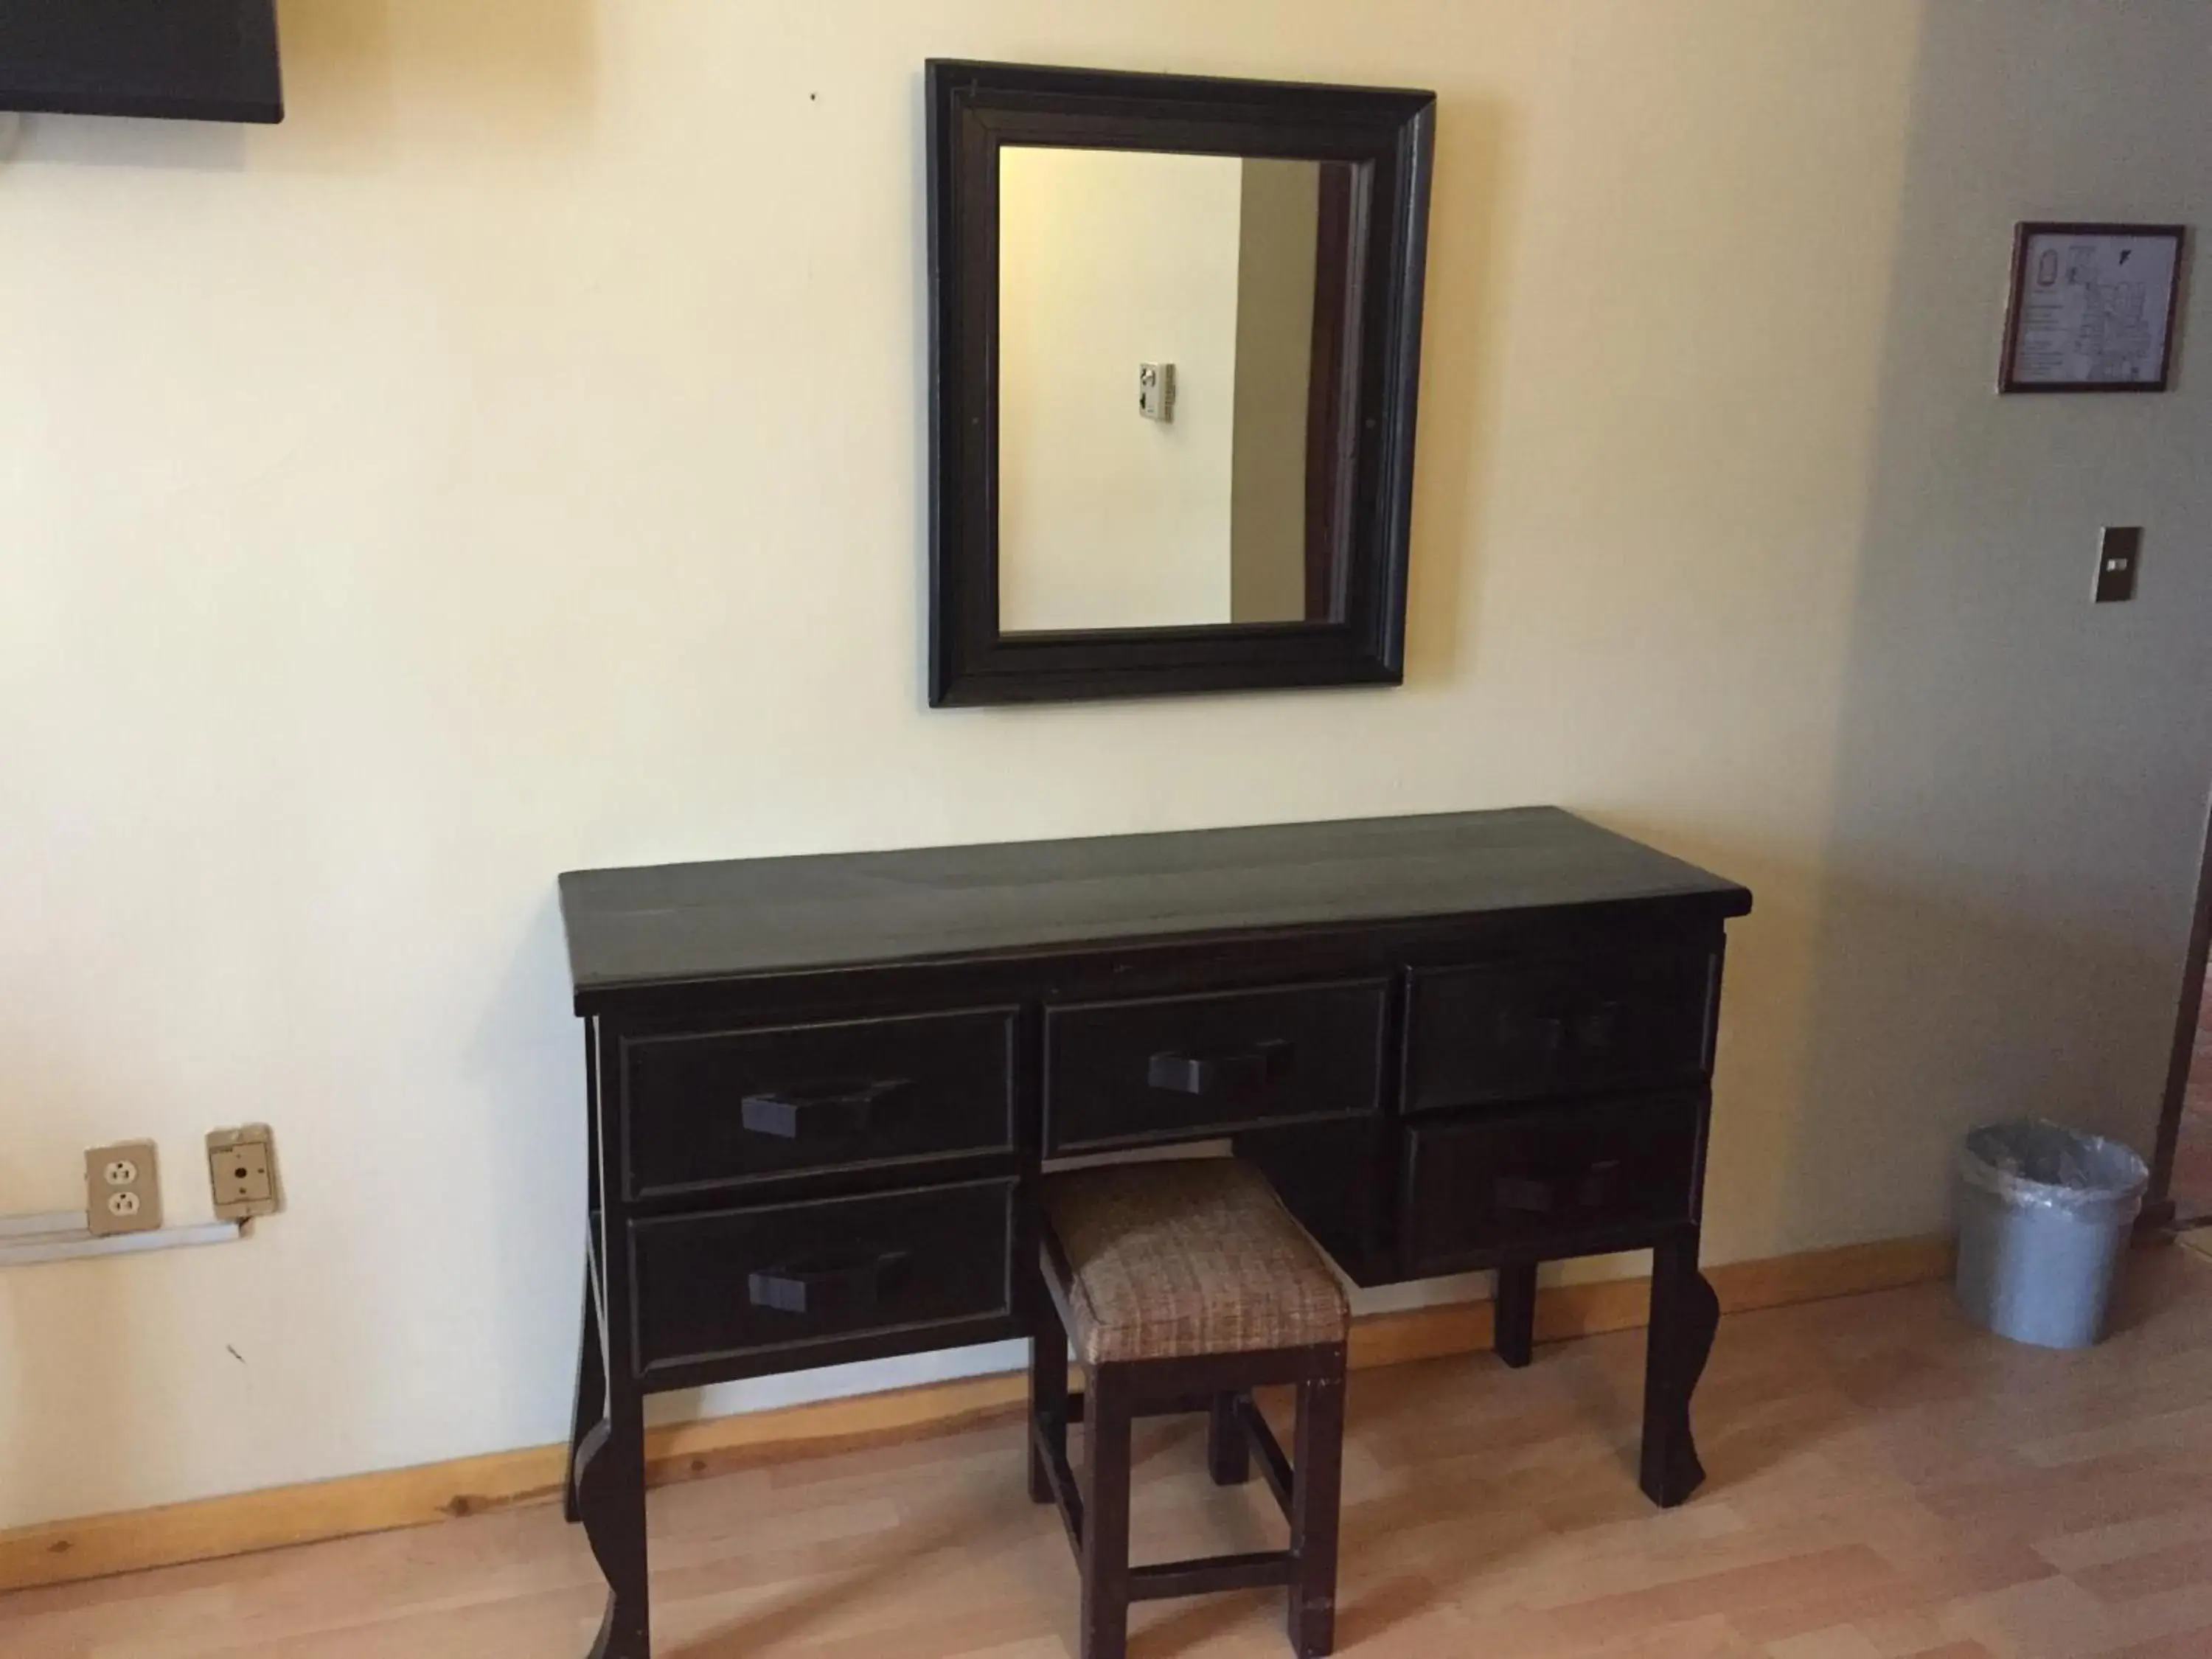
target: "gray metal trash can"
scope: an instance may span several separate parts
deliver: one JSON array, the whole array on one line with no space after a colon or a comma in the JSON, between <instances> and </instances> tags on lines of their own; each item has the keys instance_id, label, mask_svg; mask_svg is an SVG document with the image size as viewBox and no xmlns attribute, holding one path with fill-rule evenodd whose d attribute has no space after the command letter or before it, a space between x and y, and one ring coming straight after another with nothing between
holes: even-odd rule
<instances>
[{"instance_id":1,"label":"gray metal trash can","mask_svg":"<svg viewBox=\"0 0 2212 1659\"><path fill-rule=\"evenodd\" d=\"M1959 1158L1959 1250L1955 1286L1958 1301L1968 1316L2002 1336L2044 1347L2072 1348L2091 1346L2102 1336L2118 1262L2142 1203L2149 1175L2140 1157L2121 1143L2037 1120L1978 1127L1967 1136Z\"/></svg>"}]
</instances>

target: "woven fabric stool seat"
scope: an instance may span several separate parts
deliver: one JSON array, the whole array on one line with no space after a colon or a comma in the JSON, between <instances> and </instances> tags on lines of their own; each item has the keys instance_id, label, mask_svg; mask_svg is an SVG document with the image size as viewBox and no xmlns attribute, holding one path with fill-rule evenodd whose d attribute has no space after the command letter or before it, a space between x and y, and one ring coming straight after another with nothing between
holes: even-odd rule
<instances>
[{"instance_id":1,"label":"woven fabric stool seat","mask_svg":"<svg viewBox=\"0 0 2212 1659\"><path fill-rule=\"evenodd\" d=\"M1028 1304L1032 1313L1030 1492L1036 1502L1057 1502L1078 1558L1082 1583L1081 1659L1123 1659L1131 1601L1275 1584L1288 1589L1291 1644L1302 1659L1317 1659L1333 1649L1347 1301L1328 1263L1256 1170L1230 1159L1094 1168L1048 1177L1043 1190L1044 1231ZM1129 1563L1131 1421L1139 1414L1208 1413L1207 1460L1214 1480L1225 1486L1248 1480L1255 1457L1291 1527L1288 1549L1139 1566ZM1250 1391L1273 1384L1296 1389L1295 1462L1285 1455ZM1068 1428L1085 1425L1081 1480L1068 1461ZM1069 1395L1067 1355L1071 1341L1084 1373L1082 1395Z\"/></svg>"},{"instance_id":2,"label":"woven fabric stool seat","mask_svg":"<svg viewBox=\"0 0 2212 1659\"><path fill-rule=\"evenodd\" d=\"M1348 1304L1336 1277L1261 1174L1231 1158L1096 1168L1047 1179L1043 1202L1065 1274L1061 1285L1077 1356L1087 1364L1289 1348L1344 1341L1350 1324Z\"/></svg>"}]
</instances>

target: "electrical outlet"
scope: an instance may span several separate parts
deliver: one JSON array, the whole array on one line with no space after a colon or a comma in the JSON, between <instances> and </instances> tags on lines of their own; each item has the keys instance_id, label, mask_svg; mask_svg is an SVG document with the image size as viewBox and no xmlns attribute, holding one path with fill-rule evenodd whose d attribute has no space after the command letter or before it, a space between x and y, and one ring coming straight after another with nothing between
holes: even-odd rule
<instances>
[{"instance_id":1,"label":"electrical outlet","mask_svg":"<svg viewBox=\"0 0 2212 1659\"><path fill-rule=\"evenodd\" d=\"M206 1138L216 1214L220 1219L240 1221L276 1213L283 1206L272 1131L267 1124L213 1131Z\"/></svg>"},{"instance_id":2,"label":"electrical outlet","mask_svg":"<svg viewBox=\"0 0 2212 1659\"><path fill-rule=\"evenodd\" d=\"M150 1141L137 1141L89 1149L85 1152L88 1230L96 1237L158 1230L162 1222L156 1145Z\"/></svg>"}]
</instances>

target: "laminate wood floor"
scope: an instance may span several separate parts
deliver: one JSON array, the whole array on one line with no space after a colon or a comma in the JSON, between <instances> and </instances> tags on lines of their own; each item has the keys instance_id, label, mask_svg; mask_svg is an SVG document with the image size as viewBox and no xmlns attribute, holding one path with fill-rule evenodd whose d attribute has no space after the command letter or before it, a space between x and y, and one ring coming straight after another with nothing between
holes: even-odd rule
<instances>
[{"instance_id":1,"label":"laminate wood floor","mask_svg":"<svg viewBox=\"0 0 2212 1659\"><path fill-rule=\"evenodd\" d=\"M1966 1328L1939 1285L1727 1319L1697 1408L1710 1485L1678 1512L1650 1510L1632 1480L1641 1336L1603 1337L1544 1350L1524 1374L1477 1356L1357 1374L1352 1382L1340 1652L1410 1659L2212 1659L2212 1262L2164 1249L2133 1258L2114 1337L2094 1352L2057 1355L2013 1346ZM1060 1659L1070 1653L1077 1580L1055 1518L1024 1498L1019 1430L1012 1419L953 1435L754 1468L656 1492L652 1499L658 1651L665 1659ZM601 1599L581 1537L543 1506L431 1528L0 1598L0 1655L26 1659L581 1659ZM1138 1557L1268 1547L1277 1538L1259 1489L1221 1493L1206 1482L1196 1419L1140 1428ZM1135 1657L1284 1656L1279 1595L1256 1592L1139 1608Z\"/></svg>"}]
</instances>

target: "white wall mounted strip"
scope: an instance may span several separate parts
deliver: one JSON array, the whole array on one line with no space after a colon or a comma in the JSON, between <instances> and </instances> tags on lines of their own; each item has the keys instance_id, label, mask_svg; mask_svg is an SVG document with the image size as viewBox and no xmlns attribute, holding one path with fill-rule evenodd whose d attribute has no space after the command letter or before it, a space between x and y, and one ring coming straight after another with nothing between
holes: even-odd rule
<instances>
[{"instance_id":1,"label":"white wall mounted strip","mask_svg":"<svg viewBox=\"0 0 2212 1659\"><path fill-rule=\"evenodd\" d=\"M0 1235L0 1267L90 1257L127 1255L237 1242L245 1236L243 1223L219 1221L96 1237L84 1229L82 1216L64 1218L76 1224L70 1231Z\"/></svg>"}]
</instances>

